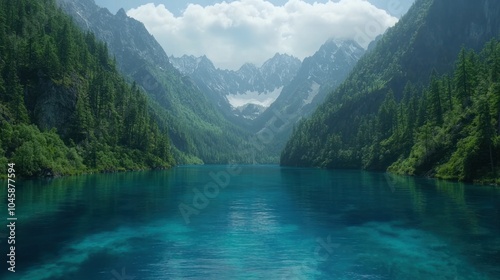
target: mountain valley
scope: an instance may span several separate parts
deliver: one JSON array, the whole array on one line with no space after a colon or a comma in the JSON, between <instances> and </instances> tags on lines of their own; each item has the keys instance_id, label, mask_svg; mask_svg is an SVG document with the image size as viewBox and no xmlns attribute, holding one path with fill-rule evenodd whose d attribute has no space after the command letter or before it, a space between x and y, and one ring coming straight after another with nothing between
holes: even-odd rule
<instances>
[{"instance_id":1,"label":"mountain valley","mask_svg":"<svg viewBox=\"0 0 500 280\"><path fill-rule=\"evenodd\" d=\"M275 157L279 154L291 132L293 127L300 118L307 117L324 99L328 93L336 88L345 78L364 53L364 49L354 41L348 40L329 39L316 53L300 62L297 58L283 54L277 54L266 62L259 68L251 64L245 64L237 71L217 69L207 57L184 56L179 58L170 57L171 63L183 74L191 78L201 91L208 95L230 121L256 134L256 138L263 138L264 133L272 133L272 138L253 146L260 152ZM277 115L286 116L286 120L277 122Z\"/></svg>"},{"instance_id":2,"label":"mountain valley","mask_svg":"<svg viewBox=\"0 0 500 280\"><path fill-rule=\"evenodd\" d=\"M237 70L219 69L205 56L168 56L142 23L130 17L122 8L114 15L91 0L56 0L57 4L69 15L81 31L68 31L71 27L60 29L88 39L104 42L102 46L88 43L91 51L98 56L105 70L74 74L79 65L71 69L58 62L52 70L44 70L51 79L37 82L25 74L38 69L26 60L15 66L4 57L4 81L21 79L13 84L6 83L10 91L24 90L24 96L13 95L4 98L3 103L18 108L15 114L3 105L2 118L34 126L42 132L53 129L66 146L77 151L77 166L70 174L85 166L91 170L128 170L159 164L120 164L119 150L126 147L137 149L140 141L122 136L121 140L111 140L102 124L94 119L100 116L105 102L113 113L123 104L112 105L127 89L116 89L111 83L114 67L143 101L142 118L114 119L124 127L130 121L150 130L151 151L157 148L161 133L169 141L161 148L171 151L158 167L175 164L264 163L280 163L284 165L335 168L361 168L463 180L496 177L497 156L496 135L483 136L473 141L470 131L479 131L478 124L481 113L477 108L484 98L491 104L497 104L491 93L486 97L476 92L496 92L495 68L488 61L496 61L495 42L487 50L486 43L499 36L500 22L495 15L500 9L495 1L483 0L472 5L469 0L451 1L418 0L396 25L375 39L366 50L353 40L330 38L312 55L301 60L290 55L277 53L259 66L249 63L244 64ZM64 61L68 56L61 47L45 43L45 55L48 61ZM109 155L113 160L88 156L88 149L96 149L101 137L110 149ZM17 156L22 143L10 143L10 138L2 142L3 160ZM483 163L478 171L465 171L466 161L458 163L465 156L473 162L484 160L489 164L489 172ZM478 154L468 154L456 148L465 145L466 138L471 143L481 143ZM49 165L40 163L42 167L28 173L32 175L62 173ZM492 105L490 115L481 117L491 119L491 130L498 125L496 105ZM17 31L22 43L32 47L28 31ZM76 77L89 85L83 88L96 92L80 93ZM450 16L448 8L454 5L459 8L460 17ZM69 64L87 60L73 55ZM42 95L29 91L33 86L44 90ZM483 159L485 144L490 156L489 160ZM18 77L6 75L11 67ZM4 24L14 24L17 18L12 18ZM22 50L32 59L35 53ZM445 134L450 135L449 139L435 138ZM59 33L51 40L62 40ZM8 9L28 9L21 6ZM70 125L76 118L80 123ZM74 53L74 46L67 49ZM69 42L70 46L81 44Z\"/></svg>"},{"instance_id":3,"label":"mountain valley","mask_svg":"<svg viewBox=\"0 0 500 280\"><path fill-rule=\"evenodd\" d=\"M500 0L245 0L135 1L93 0L0 0L0 169L1 199L7 218L0 239L6 243L0 280L240 279L464 279L479 280L500 279L500 43Z\"/></svg>"}]
</instances>

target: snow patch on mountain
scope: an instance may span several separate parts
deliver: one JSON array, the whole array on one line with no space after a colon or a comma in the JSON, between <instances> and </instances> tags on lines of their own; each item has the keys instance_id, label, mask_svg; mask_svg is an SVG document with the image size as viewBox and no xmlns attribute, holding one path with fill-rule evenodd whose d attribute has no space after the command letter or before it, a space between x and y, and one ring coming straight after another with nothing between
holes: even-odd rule
<instances>
[{"instance_id":1,"label":"snow patch on mountain","mask_svg":"<svg viewBox=\"0 0 500 280\"><path fill-rule=\"evenodd\" d=\"M259 105L263 107L269 107L279 96L283 88L283 86L275 89L271 91L262 92L254 91L247 91L243 93L230 94L226 96L228 101L232 107L237 108L248 104L252 104Z\"/></svg>"},{"instance_id":2,"label":"snow patch on mountain","mask_svg":"<svg viewBox=\"0 0 500 280\"><path fill-rule=\"evenodd\" d=\"M262 113L262 108L267 108L278 98L281 93L284 86L288 84L296 75L302 63L299 59L289 55L277 53L260 67L249 63L243 64L238 71L218 69L213 64L206 56L198 57L185 55L181 57L170 57L170 62L182 73L192 79L193 83L212 100L221 110L227 116L234 117L234 115L247 119L252 119ZM244 107L244 110L238 110L247 105L254 105Z\"/></svg>"},{"instance_id":3,"label":"snow patch on mountain","mask_svg":"<svg viewBox=\"0 0 500 280\"><path fill-rule=\"evenodd\" d=\"M314 81L312 83L306 99L304 100L304 104L306 105L311 103L316 96L317 96L320 90L321 85L318 83Z\"/></svg>"}]
</instances>

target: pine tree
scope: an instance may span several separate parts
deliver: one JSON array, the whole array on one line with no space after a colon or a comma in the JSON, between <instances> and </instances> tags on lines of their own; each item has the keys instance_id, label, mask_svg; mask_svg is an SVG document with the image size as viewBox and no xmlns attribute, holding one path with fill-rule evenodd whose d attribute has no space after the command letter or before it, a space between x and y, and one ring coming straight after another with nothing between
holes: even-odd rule
<instances>
[{"instance_id":1,"label":"pine tree","mask_svg":"<svg viewBox=\"0 0 500 280\"><path fill-rule=\"evenodd\" d=\"M438 80L435 71L434 71L431 77L431 82L429 93L429 107L431 121L435 124L439 126L443 124L443 112L441 98L439 81Z\"/></svg>"},{"instance_id":2,"label":"pine tree","mask_svg":"<svg viewBox=\"0 0 500 280\"><path fill-rule=\"evenodd\" d=\"M428 112L427 108L428 102L427 103L428 97L428 92L424 90L419 100L418 101L417 114L416 123L416 127L420 127L424 125L426 122L428 118Z\"/></svg>"},{"instance_id":3,"label":"pine tree","mask_svg":"<svg viewBox=\"0 0 500 280\"><path fill-rule=\"evenodd\" d=\"M477 116L475 120L476 124L476 131L481 150L482 151L486 152L486 156L483 152L481 159L483 158L488 160L493 173L494 169L493 148L493 143L492 139L494 134L494 130L491 121L490 109L489 104L486 95L481 95L477 101L477 105L475 109L477 112Z\"/></svg>"},{"instance_id":4,"label":"pine tree","mask_svg":"<svg viewBox=\"0 0 500 280\"><path fill-rule=\"evenodd\" d=\"M447 109L446 107L446 111L449 111L453 109L453 96L452 85L452 81L451 77L447 75L445 79L446 93L446 102L445 102Z\"/></svg>"},{"instance_id":5,"label":"pine tree","mask_svg":"<svg viewBox=\"0 0 500 280\"><path fill-rule=\"evenodd\" d=\"M471 92L471 79L470 75L471 69L470 71L471 66L467 58L467 51L463 48L462 48L459 55L459 59L456 66L455 77L455 83L458 101L460 106L463 108L467 107L470 102Z\"/></svg>"},{"instance_id":6,"label":"pine tree","mask_svg":"<svg viewBox=\"0 0 500 280\"><path fill-rule=\"evenodd\" d=\"M77 95L77 100L75 110L75 115L72 122L72 126L73 126L72 130L71 139L77 143L79 143L84 140L89 138L92 127L92 117L90 113L90 107L87 94L84 92L80 92L78 96Z\"/></svg>"},{"instance_id":7,"label":"pine tree","mask_svg":"<svg viewBox=\"0 0 500 280\"><path fill-rule=\"evenodd\" d=\"M500 83L491 83L488 91L490 98L491 105L493 110L493 115L496 116L497 130L497 135L500 135Z\"/></svg>"},{"instance_id":8,"label":"pine tree","mask_svg":"<svg viewBox=\"0 0 500 280\"><path fill-rule=\"evenodd\" d=\"M7 58L4 76L6 77L5 86L5 100L9 105L10 110L15 119L19 123L28 123L29 119L27 110L24 101L24 94L23 89L18 76L18 72L16 62L12 57L13 56L8 56Z\"/></svg>"},{"instance_id":9,"label":"pine tree","mask_svg":"<svg viewBox=\"0 0 500 280\"><path fill-rule=\"evenodd\" d=\"M405 87L404 91L404 95L402 103L403 109L402 125L403 129L403 137L409 148L413 143L414 132L417 120L417 112L418 104L416 94L416 90L412 84L408 82Z\"/></svg>"},{"instance_id":10,"label":"pine tree","mask_svg":"<svg viewBox=\"0 0 500 280\"><path fill-rule=\"evenodd\" d=\"M6 42L7 38L6 33L6 17L4 9L4 5L1 5L0 3L0 54L6 53L5 52ZM0 65L1 67L1 63Z\"/></svg>"},{"instance_id":11,"label":"pine tree","mask_svg":"<svg viewBox=\"0 0 500 280\"><path fill-rule=\"evenodd\" d=\"M71 28L67 22L66 22L63 27L59 35L59 45L58 43L60 61L64 71L66 72L70 70L70 66L72 66L73 62L75 49L74 44L74 39L71 30Z\"/></svg>"},{"instance_id":12,"label":"pine tree","mask_svg":"<svg viewBox=\"0 0 500 280\"><path fill-rule=\"evenodd\" d=\"M44 73L48 75L50 77L55 77L59 76L62 72L62 70L58 55L57 54L57 49L55 44L53 40L53 38L47 36L44 41L44 50L43 52L44 64L42 64L42 67L44 67Z\"/></svg>"},{"instance_id":13,"label":"pine tree","mask_svg":"<svg viewBox=\"0 0 500 280\"><path fill-rule=\"evenodd\" d=\"M456 95L460 105L464 108L471 105L471 98L478 83L478 78L481 66L479 65L477 56L474 51L467 52L464 48L460 52L458 61L456 65L455 76L455 81Z\"/></svg>"},{"instance_id":14,"label":"pine tree","mask_svg":"<svg viewBox=\"0 0 500 280\"><path fill-rule=\"evenodd\" d=\"M395 130L397 122L397 107L394 96L394 94L391 89L386 96L384 101L381 106L379 110L378 116L379 124L379 132L383 138L386 138L393 134Z\"/></svg>"}]
</instances>

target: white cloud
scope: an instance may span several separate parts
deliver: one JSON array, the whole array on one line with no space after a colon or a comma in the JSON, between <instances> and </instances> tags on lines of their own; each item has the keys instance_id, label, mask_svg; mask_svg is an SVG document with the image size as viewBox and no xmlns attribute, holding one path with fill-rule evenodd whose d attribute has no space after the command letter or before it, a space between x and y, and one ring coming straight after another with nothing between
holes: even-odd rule
<instances>
[{"instance_id":1,"label":"white cloud","mask_svg":"<svg viewBox=\"0 0 500 280\"><path fill-rule=\"evenodd\" d=\"M217 67L237 70L245 61L259 65L271 57L277 52L290 54L302 59L313 54L329 38L355 39L365 48L372 39L397 22L397 18L391 16L384 10L377 8L365 0L341 0L337 2L316 3L311 4L300 0L290 0L281 7L264 0L237 0L230 3L224 2L205 7L190 3L180 16L175 16L163 4L157 5L150 3L128 11L127 15L144 23L149 32L155 36L168 55L180 56L186 54L198 56L205 55L212 60Z\"/></svg>"}]
</instances>

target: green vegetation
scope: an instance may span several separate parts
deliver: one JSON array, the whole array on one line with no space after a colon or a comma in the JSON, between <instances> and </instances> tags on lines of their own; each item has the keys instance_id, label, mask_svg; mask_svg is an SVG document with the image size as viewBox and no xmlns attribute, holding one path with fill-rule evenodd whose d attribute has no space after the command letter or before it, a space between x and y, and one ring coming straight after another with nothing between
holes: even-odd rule
<instances>
[{"instance_id":1,"label":"green vegetation","mask_svg":"<svg viewBox=\"0 0 500 280\"><path fill-rule=\"evenodd\" d=\"M162 129L167 130L172 144L172 151L177 164L208 163L224 164L232 161L241 162L249 162L250 158L241 152L245 146L249 146L250 132L235 125L228 120L221 114L219 106L189 78L183 75L169 63L168 57L162 49L160 45L141 23L122 14L113 15L107 11L101 9L91 1L69 0L56 0L62 9L71 16L81 29L95 31L95 36L107 43L109 52L116 57L116 64L121 73L131 81L136 81L138 87L143 89L148 97L150 108L156 116L156 121Z\"/></svg>"},{"instance_id":2,"label":"green vegetation","mask_svg":"<svg viewBox=\"0 0 500 280\"><path fill-rule=\"evenodd\" d=\"M350 167L389 171L402 174L434 176L445 179L499 183L498 176L500 169L500 42L490 41L480 54L463 49L460 53L452 76L446 75L439 77L433 72L426 87L418 88L410 83L406 84L402 93L402 98L398 101L391 90L375 92L374 94L386 96L376 112L357 116L350 134L333 133L329 136L326 145L321 145L318 138L309 137L315 133L321 133L327 129L322 115L316 114L314 118L301 123L283 153L281 162L299 165L307 163L323 167ZM355 109L355 101L343 105Z\"/></svg>"},{"instance_id":3,"label":"green vegetation","mask_svg":"<svg viewBox=\"0 0 500 280\"><path fill-rule=\"evenodd\" d=\"M146 95L135 84L129 85L118 72L114 59L109 57L106 44L97 41L92 33L82 33L66 15L61 12L52 0L0 0L0 168L4 170L7 162L15 162L17 174L21 176L48 176L85 173L172 167L174 161L167 132L168 121L154 110Z\"/></svg>"},{"instance_id":4,"label":"green vegetation","mask_svg":"<svg viewBox=\"0 0 500 280\"><path fill-rule=\"evenodd\" d=\"M479 2L444 0L417 0L406 15L393 27L389 28L374 48L359 61L346 81L327 97L325 101L310 118L298 124L281 155L281 164L293 166L313 166L329 168L360 168L458 180L488 182L497 181L499 149L497 137L499 133L498 96L498 43L490 40L498 36L500 28L495 15L500 7L496 2L487 10L481 8L486 0ZM474 21L481 33L464 32Z\"/></svg>"},{"instance_id":5,"label":"green vegetation","mask_svg":"<svg viewBox=\"0 0 500 280\"><path fill-rule=\"evenodd\" d=\"M439 178L469 181L498 182L498 167L500 156L500 79L500 43L492 40L479 55L471 51L462 50L457 62L453 78L434 79L422 103L438 104L439 110L428 110L425 116L425 124L416 130L421 136L414 141L410 154L389 167L391 171L411 174L422 173L429 165L431 174ZM436 101L431 100L431 96L435 96Z\"/></svg>"}]
</instances>

